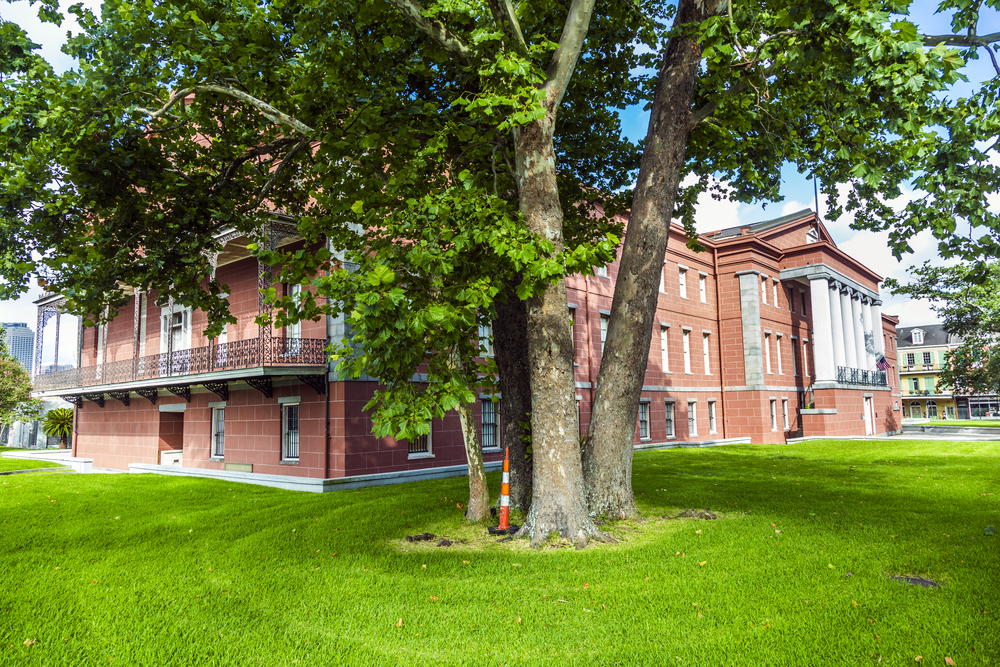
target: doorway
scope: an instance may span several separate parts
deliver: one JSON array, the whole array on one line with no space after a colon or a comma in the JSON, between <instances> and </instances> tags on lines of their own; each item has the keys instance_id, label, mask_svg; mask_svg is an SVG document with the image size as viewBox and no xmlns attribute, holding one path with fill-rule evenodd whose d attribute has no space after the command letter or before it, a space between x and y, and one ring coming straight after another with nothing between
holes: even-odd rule
<instances>
[{"instance_id":1,"label":"doorway","mask_svg":"<svg viewBox=\"0 0 1000 667\"><path fill-rule=\"evenodd\" d=\"M864 413L865 429L866 435L874 435L874 423L873 402L873 398L866 396L864 399Z\"/></svg>"},{"instance_id":2,"label":"doorway","mask_svg":"<svg viewBox=\"0 0 1000 667\"><path fill-rule=\"evenodd\" d=\"M157 459L156 464L164 460L163 452L181 452L183 448L184 422L184 412L160 412ZM178 456L168 457L176 460L178 466L181 462Z\"/></svg>"}]
</instances>

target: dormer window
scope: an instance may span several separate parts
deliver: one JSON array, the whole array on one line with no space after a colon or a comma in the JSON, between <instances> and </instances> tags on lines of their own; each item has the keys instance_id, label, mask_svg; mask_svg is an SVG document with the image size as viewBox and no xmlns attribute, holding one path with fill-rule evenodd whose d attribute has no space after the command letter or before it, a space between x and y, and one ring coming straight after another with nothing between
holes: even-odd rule
<instances>
[{"instance_id":1,"label":"dormer window","mask_svg":"<svg viewBox=\"0 0 1000 667\"><path fill-rule=\"evenodd\" d=\"M918 345L923 344L924 340L924 331L918 329L912 331L912 340L913 344Z\"/></svg>"},{"instance_id":2,"label":"dormer window","mask_svg":"<svg viewBox=\"0 0 1000 667\"><path fill-rule=\"evenodd\" d=\"M814 243L819 242L820 239L818 230L814 228L810 228L806 234L806 243Z\"/></svg>"}]
</instances>

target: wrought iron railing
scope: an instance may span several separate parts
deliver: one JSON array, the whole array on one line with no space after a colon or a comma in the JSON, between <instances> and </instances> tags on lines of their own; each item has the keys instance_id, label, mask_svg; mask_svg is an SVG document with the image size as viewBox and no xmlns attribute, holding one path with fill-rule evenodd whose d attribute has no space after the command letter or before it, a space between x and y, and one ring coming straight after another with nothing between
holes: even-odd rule
<instances>
[{"instance_id":1,"label":"wrought iron railing","mask_svg":"<svg viewBox=\"0 0 1000 667\"><path fill-rule=\"evenodd\" d=\"M266 340L255 338L210 345L196 348L115 361L36 376L33 381L34 391L46 391L181 376L265 366L322 365L327 362L325 339L277 338Z\"/></svg>"},{"instance_id":2,"label":"wrought iron railing","mask_svg":"<svg viewBox=\"0 0 1000 667\"><path fill-rule=\"evenodd\" d=\"M846 384L883 387L888 385L887 372L879 370L867 370L849 367L837 367L837 383Z\"/></svg>"}]
</instances>

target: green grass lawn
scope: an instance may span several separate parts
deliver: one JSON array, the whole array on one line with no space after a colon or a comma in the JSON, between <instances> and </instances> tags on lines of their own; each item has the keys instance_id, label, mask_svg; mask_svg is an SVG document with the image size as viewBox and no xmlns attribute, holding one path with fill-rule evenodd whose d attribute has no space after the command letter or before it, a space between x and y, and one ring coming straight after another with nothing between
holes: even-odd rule
<instances>
[{"instance_id":1,"label":"green grass lawn","mask_svg":"<svg viewBox=\"0 0 1000 667\"><path fill-rule=\"evenodd\" d=\"M927 422L928 425L945 426L970 427L983 427L1000 428L1000 420L987 420L983 419L959 420L951 419L953 420L934 420Z\"/></svg>"},{"instance_id":2,"label":"green grass lawn","mask_svg":"<svg viewBox=\"0 0 1000 667\"><path fill-rule=\"evenodd\" d=\"M58 467L63 467L61 464L45 461L22 459L13 459L0 456L0 472L16 470L25 470ZM18 451L22 452L35 450L27 450L15 448L4 447L0 447L0 453L10 451Z\"/></svg>"},{"instance_id":3,"label":"green grass lawn","mask_svg":"<svg viewBox=\"0 0 1000 667\"><path fill-rule=\"evenodd\" d=\"M530 550L524 540L498 544L481 526L464 526L456 503L466 503L465 478L315 495L200 479L144 475L66 475L0 478L3 560L0 584L0 665L288 665L492 664L807 665L912 665L919 654L927 665L979 665L1000 663L1000 536L983 536L986 525L1000 526L1000 443L875 441L822 442L780 446L738 446L636 453L633 482L644 519L606 527L620 542L577 551L558 539L542 550ZM469 542L446 548L403 541L405 535L425 531ZM661 516L697 506L719 512L719 521L669 520ZM887 579L897 573L925 576L945 584L942 589L923 589Z\"/></svg>"}]
</instances>

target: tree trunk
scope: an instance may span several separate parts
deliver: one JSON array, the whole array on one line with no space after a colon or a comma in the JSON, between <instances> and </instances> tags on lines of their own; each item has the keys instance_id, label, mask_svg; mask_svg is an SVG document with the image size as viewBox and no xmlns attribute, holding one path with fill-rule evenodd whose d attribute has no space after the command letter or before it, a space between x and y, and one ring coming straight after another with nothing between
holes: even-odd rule
<instances>
[{"instance_id":1,"label":"tree trunk","mask_svg":"<svg viewBox=\"0 0 1000 667\"><path fill-rule=\"evenodd\" d=\"M533 498L524 524L518 535L530 537L532 546L540 546L555 532L571 539L581 548L591 536L606 539L587 513L583 490L583 475L578 436L574 376L572 362L573 342L568 323L569 316L565 282L559 279L527 301L528 358L531 377L533 471ZM553 137L555 122L554 104L545 117L521 128L516 135L516 159L521 211L529 230L552 241L558 253L563 250L562 215L557 189Z\"/></svg>"},{"instance_id":2,"label":"tree trunk","mask_svg":"<svg viewBox=\"0 0 1000 667\"><path fill-rule=\"evenodd\" d=\"M471 404L462 404L458 410L463 437L468 463L469 491L470 495L465 514L467 520L475 522L485 519L489 512L490 506L490 495L480 446L478 438L475 419Z\"/></svg>"},{"instance_id":3,"label":"tree trunk","mask_svg":"<svg viewBox=\"0 0 1000 667\"><path fill-rule=\"evenodd\" d=\"M531 502L532 468L527 453L527 445L523 438L528 431L520 424L530 422L531 389L527 334L527 307L525 302L517 298L514 284L507 292L507 299L496 303L497 318L493 323L495 359L498 369L501 397L502 440L501 447L509 451L510 465L510 506L526 511Z\"/></svg>"},{"instance_id":4,"label":"tree trunk","mask_svg":"<svg viewBox=\"0 0 1000 667\"><path fill-rule=\"evenodd\" d=\"M685 148L691 132L691 109L700 56L696 33L670 38L666 48L655 92L648 132L623 247L610 316L604 354L597 380L584 461L588 507L591 514L620 519L635 515L635 506L631 483L633 446L638 406L648 358L660 280L679 180L685 157ZM709 16L708 10L696 0L681 0L674 24L699 23Z\"/></svg>"}]
</instances>

